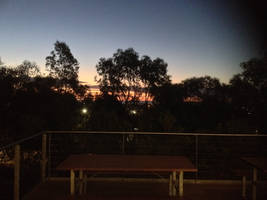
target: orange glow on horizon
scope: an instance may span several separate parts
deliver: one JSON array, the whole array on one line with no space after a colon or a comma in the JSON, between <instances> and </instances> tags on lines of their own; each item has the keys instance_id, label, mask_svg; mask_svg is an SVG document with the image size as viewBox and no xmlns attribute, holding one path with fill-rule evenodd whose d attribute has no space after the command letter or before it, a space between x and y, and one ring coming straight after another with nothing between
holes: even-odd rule
<instances>
[{"instance_id":1,"label":"orange glow on horizon","mask_svg":"<svg viewBox=\"0 0 267 200\"><path fill-rule=\"evenodd\" d=\"M94 99L98 96L101 95L101 92L99 88L97 87L99 86L93 86L92 88L91 86L89 90ZM142 94L136 98L140 101L144 101L143 102L147 101L149 102L153 100L153 97L149 96L151 95L146 95L143 91ZM135 96L133 91L131 91L130 94L130 96L128 100L130 101L133 100L134 95ZM124 101L126 99L120 98L118 100Z\"/></svg>"}]
</instances>

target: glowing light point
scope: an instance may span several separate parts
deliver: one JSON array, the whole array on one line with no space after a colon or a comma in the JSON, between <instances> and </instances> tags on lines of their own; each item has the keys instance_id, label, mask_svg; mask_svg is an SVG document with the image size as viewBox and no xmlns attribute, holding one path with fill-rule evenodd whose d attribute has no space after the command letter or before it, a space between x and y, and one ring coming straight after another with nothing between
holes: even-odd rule
<instances>
[{"instance_id":1,"label":"glowing light point","mask_svg":"<svg viewBox=\"0 0 267 200\"><path fill-rule=\"evenodd\" d=\"M130 113L134 115L138 113L137 112L136 110L131 110Z\"/></svg>"},{"instance_id":2,"label":"glowing light point","mask_svg":"<svg viewBox=\"0 0 267 200\"><path fill-rule=\"evenodd\" d=\"M84 108L81 110L82 114L86 114L88 112L86 108Z\"/></svg>"}]
</instances>

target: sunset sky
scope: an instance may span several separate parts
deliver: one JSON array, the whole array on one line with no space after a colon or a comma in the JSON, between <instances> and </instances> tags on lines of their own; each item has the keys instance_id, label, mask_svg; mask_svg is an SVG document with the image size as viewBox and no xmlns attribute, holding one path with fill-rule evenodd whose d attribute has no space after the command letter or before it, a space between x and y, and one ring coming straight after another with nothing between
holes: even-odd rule
<instances>
[{"instance_id":1,"label":"sunset sky","mask_svg":"<svg viewBox=\"0 0 267 200\"><path fill-rule=\"evenodd\" d=\"M124 49L132 47L141 55L149 55L152 59L159 57L165 60L168 64L168 72L171 76L174 83L195 76L211 75L227 83L233 74L240 72L239 64L256 55L258 46L254 40L255 34L250 27L248 20L239 7L229 1L209 0L199 1L195 0L101 0L0 0L0 57L7 66L14 66L22 63L25 59L36 62L45 73L45 57L49 55L54 46L56 40L63 41L68 44L74 56L80 62L80 71L79 76L81 81L85 81L95 86L94 77L96 73L96 65L100 57L111 57L118 48Z\"/></svg>"}]
</instances>

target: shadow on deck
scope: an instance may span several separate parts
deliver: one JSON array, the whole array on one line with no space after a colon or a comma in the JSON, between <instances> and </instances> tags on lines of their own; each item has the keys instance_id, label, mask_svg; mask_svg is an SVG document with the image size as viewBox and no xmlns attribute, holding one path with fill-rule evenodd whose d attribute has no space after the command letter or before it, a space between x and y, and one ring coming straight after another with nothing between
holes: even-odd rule
<instances>
[{"instance_id":1,"label":"shadow on deck","mask_svg":"<svg viewBox=\"0 0 267 200\"><path fill-rule=\"evenodd\" d=\"M146 199L150 200L154 199L158 200L173 199L182 199L177 197L173 198L168 197L168 184L161 182L152 182L140 181L136 182L122 181L98 181L100 180L89 181L88 184L87 195L77 195L73 197L69 195L69 182L65 180L59 180L55 181L48 181L45 183L39 185L30 193L22 200L88 200L96 200L113 199L120 200L124 199L137 200L135 199L142 200ZM184 184L184 200L241 200L241 185L237 184L232 185L226 184ZM258 187L257 200L261 200L266 199L267 193L265 186ZM251 199L251 195L250 186L248 186L247 197L246 199Z\"/></svg>"}]
</instances>

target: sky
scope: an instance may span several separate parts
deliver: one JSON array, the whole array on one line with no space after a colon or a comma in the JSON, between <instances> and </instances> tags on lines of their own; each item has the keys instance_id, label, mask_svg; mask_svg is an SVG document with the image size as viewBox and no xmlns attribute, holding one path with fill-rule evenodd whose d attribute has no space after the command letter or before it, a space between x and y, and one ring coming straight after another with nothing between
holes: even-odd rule
<instances>
[{"instance_id":1,"label":"sky","mask_svg":"<svg viewBox=\"0 0 267 200\"><path fill-rule=\"evenodd\" d=\"M173 83L177 83L188 78L208 75L218 78L224 83L228 83L232 76L241 71L240 63L256 56L258 46L254 40L255 34L248 24L248 20L244 13L240 12L240 8L226 0L143 0L0 0L0 58L7 66L16 66L27 60L36 62L45 74L45 58L52 51L57 40L66 42L74 56L80 63L79 77L80 81L84 81L95 86L94 78L97 73L95 67L101 57L110 58L117 49L134 48L140 56L147 55L153 59L160 57L168 63L168 73L171 77Z\"/></svg>"}]
</instances>

